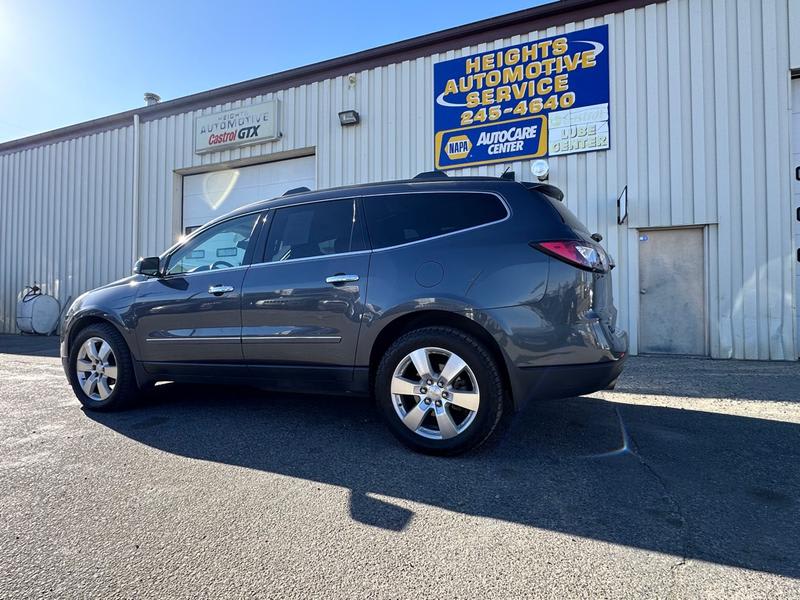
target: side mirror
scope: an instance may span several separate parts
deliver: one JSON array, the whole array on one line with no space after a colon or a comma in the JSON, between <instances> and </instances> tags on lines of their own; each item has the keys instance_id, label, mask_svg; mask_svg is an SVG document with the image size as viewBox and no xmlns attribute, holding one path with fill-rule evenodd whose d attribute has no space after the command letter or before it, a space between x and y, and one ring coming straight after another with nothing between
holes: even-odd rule
<instances>
[{"instance_id":1,"label":"side mirror","mask_svg":"<svg viewBox=\"0 0 800 600\"><path fill-rule=\"evenodd\" d=\"M140 274L153 277L160 277L162 274L160 268L160 259L157 257L150 257L140 258L135 264L133 270L133 274Z\"/></svg>"}]
</instances>

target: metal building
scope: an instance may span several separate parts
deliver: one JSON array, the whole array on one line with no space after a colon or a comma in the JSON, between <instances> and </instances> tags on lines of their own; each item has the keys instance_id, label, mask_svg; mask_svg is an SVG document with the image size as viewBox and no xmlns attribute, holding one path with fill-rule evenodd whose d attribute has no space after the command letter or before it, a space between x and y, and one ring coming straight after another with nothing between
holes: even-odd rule
<instances>
[{"instance_id":1,"label":"metal building","mask_svg":"<svg viewBox=\"0 0 800 600\"><path fill-rule=\"evenodd\" d=\"M614 289L622 325L630 332L633 352L683 353L725 358L796 360L798 356L800 253L800 97L800 55L800 3L795 0L565 0L162 103L150 98L144 107L0 145L0 331L14 332L17 294L32 281L64 303L88 289L128 274L136 257L160 253L186 231L237 206L304 185L313 188L409 177L438 165L452 174L497 175L510 168L518 179L531 180L532 153L469 162L476 132L467 127L455 138L438 124L440 106L464 106L440 101L439 73L465 67L470 72L520 58L514 49L552 38L551 51L591 30L603 39L580 68L591 68L602 50L608 92L596 123L572 127L566 112L550 115L550 142L540 140L549 165L549 181L565 190L567 204L592 231L599 232L617 264ZM546 118L528 116L525 125L546 123ZM505 123L502 109L492 116ZM225 123L247 126L226 129Z\"/></svg>"}]
</instances>

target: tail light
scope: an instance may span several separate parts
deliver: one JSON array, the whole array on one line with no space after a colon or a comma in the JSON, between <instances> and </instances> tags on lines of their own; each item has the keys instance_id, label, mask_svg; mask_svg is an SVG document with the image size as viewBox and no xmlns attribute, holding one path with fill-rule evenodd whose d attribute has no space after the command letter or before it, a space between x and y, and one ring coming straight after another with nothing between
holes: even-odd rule
<instances>
[{"instance_id":1,"label":"tail light","mask_svg":"<svg viewBox=\"0 0 800 600\"><path fill-rule=\"evenodd\" d=\"M560 241L531 242L530 246L567 263L584 270L603 273L608 272L611 267L611 260L602 247L577 240L565 240Z\"/></svg>"}]
</instances>

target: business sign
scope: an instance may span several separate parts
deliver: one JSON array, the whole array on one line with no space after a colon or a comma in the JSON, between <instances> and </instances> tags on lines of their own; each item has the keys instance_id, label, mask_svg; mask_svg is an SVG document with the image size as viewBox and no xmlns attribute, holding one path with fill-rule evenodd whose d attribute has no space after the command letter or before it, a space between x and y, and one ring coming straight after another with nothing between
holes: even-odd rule
<instances>
[{"instance_id":1,"label":"business sign","mask_svg":"<svg viewBox=\"0 0 800 600\"><path fill-rule=\"evenodd\" d=\"M195 152L200 153L265 142L279 139L281 135L279 124L279 113L280 105L278 99L265 102L241 107L219 113L199 116L195 121Z\"/></svg>"},{"instance_id":2,"label":"business sign","mask_svg":"<svg viewBox=\"0 0 800 600\"><path fill-rule=\"evenodd\" d=\"M434 103L435 165L438 170L607 149L610 145L609 118L609 61L607 24L595 27L441 62L434 65Z\"/></svg>"}]
</instances>

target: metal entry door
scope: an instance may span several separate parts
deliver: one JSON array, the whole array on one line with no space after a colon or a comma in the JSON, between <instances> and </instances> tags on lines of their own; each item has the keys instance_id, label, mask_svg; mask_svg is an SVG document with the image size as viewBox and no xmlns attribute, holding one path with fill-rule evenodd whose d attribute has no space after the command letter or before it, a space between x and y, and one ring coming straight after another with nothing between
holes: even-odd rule
<instances>
[{"instance_id":1,"label":"metal entry door","mask_svg":"<svg viewBox=\"0 0 800 600\"><path fill-rule=\"evenodd\" d=\"M639 274L640 300L639 323L639 351L643 353L706 355L706 326L704 280L704 255L703 232L701 228L642 230L639 236Z\"/></svg>"}]
</instances>

